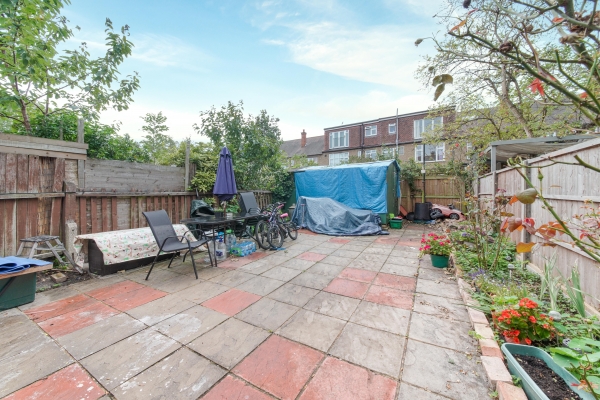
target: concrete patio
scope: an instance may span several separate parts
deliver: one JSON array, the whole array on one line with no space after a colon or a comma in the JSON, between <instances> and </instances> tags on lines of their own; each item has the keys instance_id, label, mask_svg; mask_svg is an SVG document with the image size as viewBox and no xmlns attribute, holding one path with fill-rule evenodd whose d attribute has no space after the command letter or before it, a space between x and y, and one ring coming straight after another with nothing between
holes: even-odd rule
<instances>
[{"instance_id":1,"label":"concrete patio","mask_svg":"<svg viewBox=\"0 0 600 400\"><path fill-rule=\"evenodd\" d=\"M221 263L218 268L202 268L196 281L190 262L176 264L169 269L162 262L146 282L147 267L38 294L35 302L0 314L0 397L11 399L345 399L487 399L491 390L479 357L476 341L469 336L470 323L455 280L443 270L433 268L427 259L418 260L418 249L423 227L413 225L387 236L338 238L301 232L297 241L285 241L286 251L256 252L250 256Z\"/></svg>"}]
</instances>

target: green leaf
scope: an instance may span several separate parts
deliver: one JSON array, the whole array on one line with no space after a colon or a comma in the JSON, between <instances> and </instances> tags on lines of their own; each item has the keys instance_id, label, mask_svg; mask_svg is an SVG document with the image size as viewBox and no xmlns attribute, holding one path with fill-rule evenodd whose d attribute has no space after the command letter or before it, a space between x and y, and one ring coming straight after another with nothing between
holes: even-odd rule
<instances>
[{"instance_id":1,"label":"green leaf","mask_svg":"<svg viewBox=\"0 0 600 400\"><path fill-rule=\"evenodd\" d=\"M555 362L560 366L564 368L573 368L574 365L576 368L579 364L579 360L573 359L569 357L564 356L560 354L552 354L552 357Z\"/></svg>"},{"instance_id":2,"label":"green leaf","mask_svg":"<svg viewBox=\"0 0 600 400\"><path fill-rule=\"evenodd\" d=\"M579 359L581 355L575 351L567 348L560 347L556 348L550 348L547 350L554 354L558 354L574 359Z\"/></svg>"}]
</instances>

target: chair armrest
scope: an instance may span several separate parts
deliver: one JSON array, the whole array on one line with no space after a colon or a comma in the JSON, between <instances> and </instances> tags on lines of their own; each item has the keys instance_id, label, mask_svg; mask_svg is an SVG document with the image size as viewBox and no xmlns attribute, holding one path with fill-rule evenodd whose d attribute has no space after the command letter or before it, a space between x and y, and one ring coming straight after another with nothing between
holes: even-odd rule
<instances>
[{"instance_id":1,"label":"chair armrest","mask_svg":"<svg viewBox=\"0 0 600 400\"><path fill-rule=\"evenodd\" d=\"M170 236L164 239L164 240L161 246L160 247L160 251L163 248L167 240L173 238L179 239L182 243L184 238L189 244L189 240L186 236L185 238L185 233L184 235L178 236Z\"/></svg>"},{"instance_id":2,"label":"chair armrest","mask_svg":"<svg viewBox=\"0 0 600 400\"><path fill-rule=\"evenodd\" d=\"M200 232L199 238L203 238L207 239L207 236L205 232L201 229L190 229L183 234L185 235L186 233L195 232Z\"/></svg>"}]
</instances>

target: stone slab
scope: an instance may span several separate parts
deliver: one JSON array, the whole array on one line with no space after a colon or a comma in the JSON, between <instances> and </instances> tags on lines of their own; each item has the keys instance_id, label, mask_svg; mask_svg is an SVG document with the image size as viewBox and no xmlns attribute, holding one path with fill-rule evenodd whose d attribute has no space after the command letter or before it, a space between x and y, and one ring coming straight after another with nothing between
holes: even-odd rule
<instances>
[{"instance_id":1,"label":"stone slab","mask_svg":"<svg viewBox=\"0 0 600 400\"><path fill-rule=\"evenodd\" d=\"M262 328L271 332L276 330L296 312L299 308L291 305L273 300L269 298L263 298L236 315L237 319Z\"/></svg>"},{"instance_id":2,"label":"stone slab","mask_svg":"<svg viewBox=\"0 0 600 400\"><path fill-rule=\"evenodd\" d=\"M232 270L223 274L210 279L211 282L217 283L226 286L231 287L235 287L253 278L255 275L239 270Z\"/></svg>"},{"instance_id":3,"label":"stone slab","mask_svg":"<svg viewBox=\"0 0 600 400\"><path fill-rule=\"evenodd\" d=\"M353 260L350 258L342 257L331 255L330 255L321 260L320 263L333 265L342 267L346 267Z\"/></svg>"},{"instance_id":4,"label":"stone slab","mask_svg":"<svg viewBox=\"0 0 600 400\"><path fill-rule=\"evenodd\" d=\"M268 337L269 333L262 329L233 318L231 318L200 337L191 342L188 347L199 353L227 369L231 369L250 353Z\"/></svg>"},{"instance_id":5,"label":"stone slab","mask_svg":"<svg viewBox=\"0 0 600 400\"><path fill-rule=\"evenodd\" d=\"M275 279L268 278L263 276L255 276L255 277L243 283L236 288L238 289L247 292L255 294L261 296L265 296L272 292L284 284L282 281Z\"/></svg>"},{"instance_id":6,"label":"stone slab","mask_svg":"<svg viewBox=\"0 0 600 400\"><path fill-rule=\"evenodd\" d=\"M402 276L413 277L417 276L418 272L418 267L410 265L401 265L393 264L388 262L384 264L380 270L380 272L390 274L398 275Z\"/></svg>"},{"instance_id":7,"label":"stone slab","mask_svg":"<svg viewBox=\"0 0 600 400\"><path fill-rule=\"evenodd\" d=\"M310 270L300 274L290 281L290 283L297 285L306 287L318 290L324 289L334 278L334 276L319 274L311 273Z\"/></svg>"},{"instance_id":8,"label":"stone slab","mask_svg":"<svg viewBox=\"0 0 600 400\"><path fill-rule=\"evenodd\" d=\"M197 398L203 394L228 372L206 359L185 348L181 348L173 354L165 358L115 389L112 394L118 399L155 399L184 400Z\"/></svg>"},{"instance_id":9,"label":"stone slab","mask_svg":"<svg viewBox=\"0 0 600 400\"><path fill-rule=\"evenodd\" d=\"M228 375L212 389L201 400L224 400L228 399L251 400L271 400L272 397L247 384L242 380L231 375Z\"/></svg>"},{"instance_id":10,"label":"stone slab","mask_svg":"<svg viewBox=\"0 0 600 400\"><path fill-rule=\"evenodd\" d=\"M457 282L451 283L446 283L442 281L434 281L423 279L419 279L417 283L416 292L421 293L460 300L463 300L458 290Z\"/></svg>"},{"instance_id":11,"label":"stone slab","mask_svg":"<svg viewBox=\"0 0 600 400\"><path fill-rule=\"evenodd\" d=\"M314 289L289 283L287 283L269 295L268 297L278 301L293 305L298 307L302 307L312 298L320 291Z\"/></svg>"},{"instance_id":12,"label":"stone slab","mask_svg":"<svg viewBox=\"0 0 600 400\"><path fill-rule=\"evenodd\" d=\"M212 329L227 319L228 316L202 306L196 305L155 325L154 328L165 335L183 344L186 344Z\"/></svg>"},{"instance_id":13,"label":"stone slab","mask_svg":"<svg viewBox=\"0 0 600 400\"><path fill-rule=\"evenodd\" d=\"M111 345L120 341L146 328L146 325L126 314L118 314L89 326L58 338L57 341L77 360L84 358Z\"/></svg>"},{"instance_id":14,"label":"stone slab","mask_svg":"<svg viewBox=\"0 0 600 400\"><path fill-rule=\"evenodd\" d=\"M298 275L302 272L298 270L284 267L280 265L269 270L261 275L268 278L276 279L281 281L286 282L292 279Z\"/></svg>"},{"instance_id":15,"label":"stone slab","mask_svg":"<svg viewBox=\"0 0 600 400\"><path fill-rule=\"evenodd\" d=\"M119 386L176 350L180 347L178 343L154 330L146 329L98 352L80 361L83 366L89 371L92 376L106 388L111 390Z\"/></svg>"},{"instance_id":16,"label":"stone slab","mask_svg":"<svg viewBox=\"0 0 600 400\"><path fill-rule=\"evenodd\" d=\"M384 264L384 262L382 261L369 261L362 259L354 259L346 266L349 268L353 268L366 270L375 272L379 272Z\"/></svg>"},{"instance_id":17,"label":"stone slab","mask_svg":"<svg viewBox=\"0 0 600 400\"><path fill-rule=\"evenodd\" d=\"M172 295L184 300L190 301L195 303L200 304L229 290L227 286L222 285L211 282L203 282L191 287L183 290L176 293Z\"/></svg>"},{"instance_id":18,"label":"stone slab","mask_svg":"<svg viewBox=\"0 0 600 400\"><path fill-rule=\"evenodd\" d=\"M360 300L326 292L320 292L303 307L306 309L343 320L347 321L353 314L360 302Z\"/></svg>"},{"instance_id":19,"label":"stone slab","mask_svg":"<svg viewBox=\"0 0 600 400\"><path fill-rule=\"evenodd\" d=\"M320 254L312 253L302 253L298 258L294 258L289 260L285 262L280 265L282 267L288 268L296 270L303 271L308 269L314 265L316 261L319 261L318 256L322 256ZM301 256L307 257L306 254L309 254L309 258L315 259L316 260L303 259L299 257L303 257Z\"/></svg>"},{"instance_id":20,"label":"stone slab","mask_svg":"<svg viewBox=\"0 0 600 400\"><path fill-rule=\"evenodd\" d=\"M461 300L445 298L431 295L418 294L415 296L414 311L424 314L435 315L439 317L462 321L469 322L469 318L466 310L467 310Z\"/></svg>"},{"instance_id":21,"label":"stone slab","mask_svg":"<svg viewBox=\"0 0 600 400\"><path fill-rule=\"evenodd\" d=\"M238 313L260 299L261 297L257 295L236 289L230 289L230 290L211 299L201 304L205 307L209 308L226 315L232 316Z\"/></svg>"},{"instance_id":22,"label":"stone slab","mask_svg":"<svg viewBox=\"0 0 600 400\"><path fill-rule=\"evenodd\" d=\"M441 318L437 316L413 312L410 327L409 338L443 347L465 352L466 351L475 352L477 343L468 333L471 329L470 323Z\"/></svg>"},{"instance_id":23,"label":"stone slab","mask_svg":"<svg viewBox=\"0 0 600 400\"><path fill-rule=\"evenodd\" d=\"M136 308L127 311L128 314L144 323L145 324L150 326L169 318L181 312L194 306L196 304L194 303L169 294L168 296L161 298Z\"/></svg>"},{"instance_id":24,"label":"stone slab","mask_svg":"<svg viewBox=\"0 0 600 400\"><path fill-rule=\"evenodd\" d=\"M344 321L307 310L300 310L277 331L276 333L287 338L307 345L322 351L327 351L345 325Z\"/></svg>"},{"instance_id":25,"label":"stone slab","mask_svg":"<svg viewBox=\"0 0 600 400\"><path fill-rule=\"evenodd\" d=\"M350 362L387 375L397 380L400 370L404 345L404 338L400 336L352 323L348 323L330 350L330 354Z\"/></svg>"},{"instance_id":26,"label":"stone slab","mask_svg":"<svg viewBox=\"0 0 600 400\"><path fill-rule=\"evenodd\" d=\"M400 335L405 335L409 326L410 311L398 308L366 301L362 301L352 316L350 321L357 324L381 330Z\"/></svg>"},{"instance_id":27,"label":"stone slab","mask_svg":"<svg viewBox=\"0 0 600 400\"><path fill-rule=\"evenodd\" d=\"M447 397L443 397L428 390L416 387L403 382L401 382L400 387L398 391L398 395L397 400L404 400L408 399L421 400L447 400Z\"/></svg>"}]
</instances>

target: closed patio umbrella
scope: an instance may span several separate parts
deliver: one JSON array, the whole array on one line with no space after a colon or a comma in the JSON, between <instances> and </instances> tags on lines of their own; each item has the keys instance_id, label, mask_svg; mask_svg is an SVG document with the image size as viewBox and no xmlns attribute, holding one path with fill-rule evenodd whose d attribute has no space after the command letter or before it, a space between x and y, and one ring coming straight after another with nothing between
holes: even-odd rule
<instances>
[{"instance_id":1,"label":"closed patio umbrella","mask_svg":"<svg viewBox=\"0 0 600 400\"><path fill-rule=\"evenodd\" d=\"M213 191L213 194L218 197L220 202L225 202L231 200L237 193L236 183L232 161L231 154L227 147L223 147L220 153L220 157L217 172L216 179Z\"/></svg>"}]
</instances>

